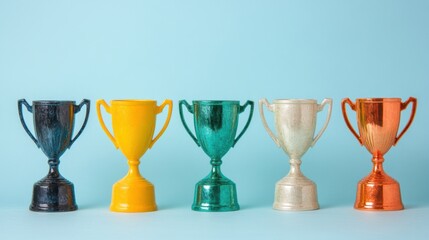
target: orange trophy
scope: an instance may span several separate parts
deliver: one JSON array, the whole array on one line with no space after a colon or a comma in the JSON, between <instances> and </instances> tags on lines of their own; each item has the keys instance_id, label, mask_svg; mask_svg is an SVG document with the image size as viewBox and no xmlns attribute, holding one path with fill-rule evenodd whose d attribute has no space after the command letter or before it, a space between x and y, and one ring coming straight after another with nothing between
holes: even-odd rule
<instances>
[{"instance_id":1,"label":"orange trophy","mask_svg":"<svg viewBox=\"0 0 429 240\"><path fill-rule=\"evenodd\" d=\"M417 100L411 96L408 100L402 103L400 98L365 98L357 99L355 104L348 98L342 99L342 108L343 116L348 127L353 134L361 144L365 146L372 155L373 169L371 173L360 181L358 185L356 200L354 207L359 210L401 210L404 208L402 203L399 183L394 179L385 173L382 165L384 161L383 155L393 146L395 146L400 139L410 126L414 118L417 105ZM410 119L401 132L397 136L401 115L401 111L407 108L407 106L412 102L412 107ZM349 121L346 110L346 104L349 104L352 110L356 111L359 134L355 131Z\"/></svg>"}]
</instances>

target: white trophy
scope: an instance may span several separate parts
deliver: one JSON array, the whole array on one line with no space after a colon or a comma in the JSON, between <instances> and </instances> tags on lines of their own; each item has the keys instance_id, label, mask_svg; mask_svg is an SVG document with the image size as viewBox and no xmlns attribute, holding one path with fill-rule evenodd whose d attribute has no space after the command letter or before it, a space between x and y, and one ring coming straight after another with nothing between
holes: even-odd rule
<instances>
[{"instance_id":1,"label":"white trophy","mask_svg":"<svg viewBox=\"0 0 429 240\"><path fill-rule=\"evenodd\" d=\"M273 208L277 210L314 210L319 208L317 197L317 189L315 183L303 175L300 169L301 162L301 158L310 147L314 146L325 130L330 119L332 108L332 99L328 98L323 100L321 104L317 104L317 100L311 99L284 99L274 100L271 105L266 98L259 100L259 108L262 121L266 130L278 147L280 147L289 155L290 169L289 174L277 182L275 190L275 198ZM324 106L329 104L328 112L325 123L317 135L314 138L317 119L317 113L323 110ZM264 104L270 111L274 113L274 118L277 135L272 132L267 123L264 115L263 106Z\"/></svg>"}]
</instances>

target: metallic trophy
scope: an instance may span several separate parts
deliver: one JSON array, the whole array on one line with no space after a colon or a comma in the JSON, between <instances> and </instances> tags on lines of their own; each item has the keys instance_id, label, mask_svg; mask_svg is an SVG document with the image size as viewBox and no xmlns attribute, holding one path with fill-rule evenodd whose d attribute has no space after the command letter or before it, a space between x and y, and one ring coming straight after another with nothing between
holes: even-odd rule
<instances>
[{"instance_id":1,"label":"metallic trophy","mask_svg":"<svg viewBox=\"0 0 429 240\"><path fill-rule=\"evenodd\" d=\"M142 177L139 170L140 159L146 151L152 147L165 131L170 121L172 110L172 100L166 100L158 107L156 100L112 100L110 106L103 100L98 100L96 104L98 117L100 123L102 128L117 149L119 148L128 160L129 170L127 175L113 185L112 198L110 210L116 212L142 212L155 211L157 208L155 198L154 185ZM157 135L153 139L156 122L156 117L167 105L169 106L166 120L163 126ZM110 114L112 118L113 134L108 130L103 120L101 113L101 105L105 107L106 112Z\"/></svg>"},{"instance_id":2,"label":"metallic trophy","mask_svg":"<svg viewBox=\"0 0 429 240\"><path fill-rule=\"evenodd\" d=\"M227 153L230 148L234 146L248 128L252 117L254 104L252 101L248 101L241 107L239 101L194 101L192 106L188 104L185 100L181 100L179 104L180 116L185 129L198 146L211 158L212 169L209 175L196 184L195 191L194 202L192 206L192 210L199 211L215 212L239 210L239 205L237 201L236 187L234 182L225 177L222 173L220 167L222 163L221 158ZM250 110L249 117L242 131L236 136L237 131L239 114L243 112L249 104ZM190 130L185 121L182 106L185 105L187 109L193 115L196 137Z\"/></svg>"},{"instance_id":3,"label":"metallic trophy","mask_svg":"<svg viewBox=\"0 0 429 240\"><path fill-rule=\"evenodd\" d=\"M271 104L265 99L259 100L259 108L262 121L266 130L278 147L281 147L290 158L289 162L291 166L288 175L277 182L275 190L275 200L272 208L279 210L314 210L319 208L317 197L317 191L315 183L303 175L300 169L301 162L301 158L310 147L314 146L325 130L330 119L332 107L332 99L323 99L322 104L317 104L317 101L312 99L286 99L276 100ZM317 135L314 137L317 119L317 113L321 111L327 103L329 104L328 113L325 123ZM263 104L267 107L269 111L274 112L275 127L277 131L277 135L270 130L266 121L263 110Z\"/></svg>"},{"instance_id":4,"label":"metallic trophy","mask_svg":"<svg viewBox=\"0 0 429 240\"><path fill-rule=\"evenodd\" d=\"M86 125L90 110L90 101L85 99L77 106L74 101L33 101L33 106L30 106L25 99L18 100L18 109L21 122L26 132L35 143L44 153L48 157L49 171L47 176L34 184L32 200L29 210L41 212L49 212L72 211L77 210L75 199L73 183L65 179L59 172L58 165L61 163L59 159L66 150L72 146L72 145L81 134ZM82 105L86 105L86 115L82 127L73 139L72 136L74 125L74 117L81 109ZM23 117L22 108L24 104L29 112L33 113L33 119L35 136L31 133L27 126Z\"/></svg>"},{"instance_id":5,"label":"metallic trophy","mask_svg":"<svg viewBox=\"0 0 429 240\"><path fill-rule=\"evenodd\" d=\"M384 161L383 155L393 146L395 146L400 139L410 126L414 118L417 105L417 100L411 96L406 102L402 103L400 98L365 98L357 99L355 104L348 98L342 99L342 108L343 116L348 127L360 144L365 146L372 155L373 168L371 173L360 181L358 184L356 200L354 207L359 210L401 210L404 208L402 203L399 183L394 179L385 173L382 165ZM399 135L397 135L401 116L401 111L407 108L409 103L413 104L409 121ZM346 104L349 104L352 110L356 111L357 119L357 124L359 131L359 136L355 131L349 121L346 110Z\"/></svg>"}]
</instances>

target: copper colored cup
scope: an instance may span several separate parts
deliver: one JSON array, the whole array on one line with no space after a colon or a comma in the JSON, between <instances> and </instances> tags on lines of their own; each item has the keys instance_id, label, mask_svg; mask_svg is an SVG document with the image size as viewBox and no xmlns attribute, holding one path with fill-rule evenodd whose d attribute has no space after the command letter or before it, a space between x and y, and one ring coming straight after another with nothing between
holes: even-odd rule
<instances>
[{"instance_id":1,"label":"copper colored cup","mask_svg":"<svg viewBox=\"0 0 429 240\"><path fill-rule=\"evenodd\" d=\"M356 200L354 207L360 210L401 210L404 208L402 203L399 183L394 179L385 173L382 165L384 161L383 155L393 146L395 146L399 140L408 129L413 121L415 115L417 104L416 98L411 97L403 103L400 98L367 98L357 99L355 104L348 98L342 99L342 108L343 116L348 127L361 144L365 146L372 155L373 169L371 173L360 181L358 185ZM407 108L409 103L412 103L412 107L410 119L401 132L397 136L401 115L401 111ZM359 134L355 131L349 121L346 110L346 104L349 104L352 110L356 111Z\"/></svg>"}]
</instances>

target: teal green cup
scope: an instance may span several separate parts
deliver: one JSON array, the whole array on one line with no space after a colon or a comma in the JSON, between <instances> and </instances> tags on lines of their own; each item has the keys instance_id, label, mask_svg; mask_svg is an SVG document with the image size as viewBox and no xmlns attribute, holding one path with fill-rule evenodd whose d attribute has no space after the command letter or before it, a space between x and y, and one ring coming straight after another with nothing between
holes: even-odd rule
<instances>
[{"instance_id":1,"label":"teal green cup","mask_svg":"<svg viewBox=\"0 0 429 240\"><path fill-rule=\"evenodd\" d=\"M221 158L228 152L230 148L235 146L238 141L247 129L251 121L253 113L254 105L253 101L247 101L244 105L240 105L239 101L193 101L192 105L188 104L184 99L179 102L180 116L185 129L198 146L211 158L211 171L208 176L197 183L195 189L194 201L191 210L211 212L232 211L239 210L239 205L237 199L236 184L223 175L220 168L222 162ZM237 136L237 131L239 119L239 115L244 111L250 105L250 111L248 119L242 131ZM185 120L183 112L183 104L193 116L195 131L195 136L190 130Z\"/></svg>"}]
</instances>

